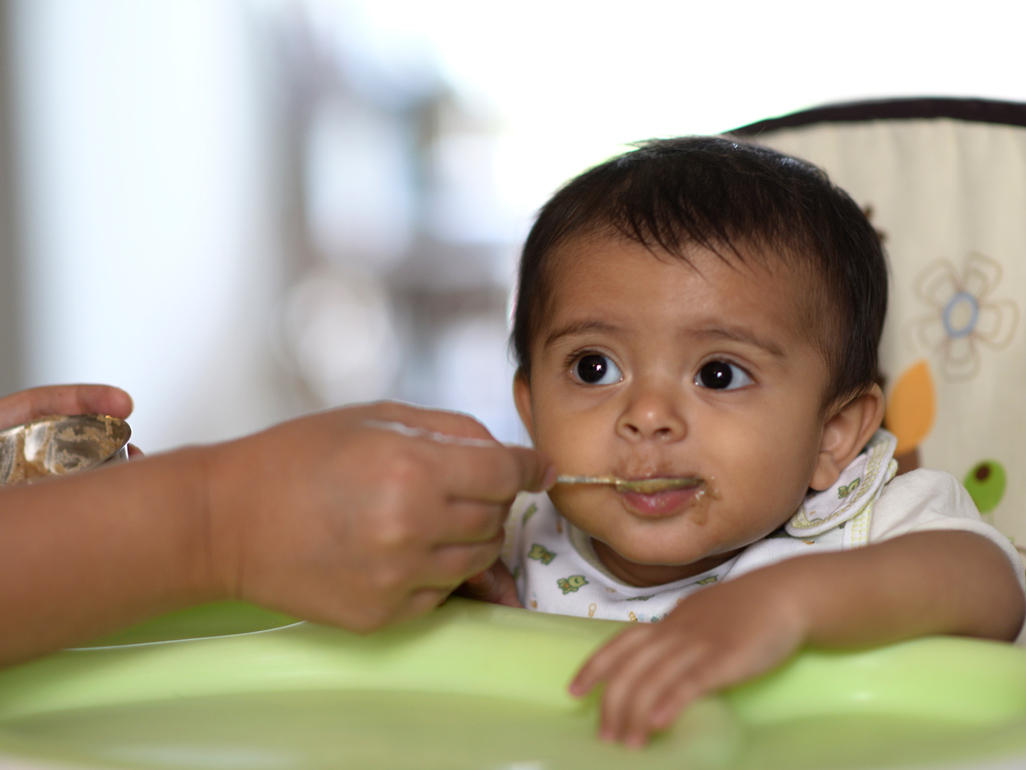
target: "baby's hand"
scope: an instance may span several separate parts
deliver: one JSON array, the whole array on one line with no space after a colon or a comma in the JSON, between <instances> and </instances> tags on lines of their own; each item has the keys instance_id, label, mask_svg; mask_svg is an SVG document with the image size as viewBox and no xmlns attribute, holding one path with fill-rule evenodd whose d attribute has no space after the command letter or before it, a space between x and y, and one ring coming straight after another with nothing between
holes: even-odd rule
<instances>
[{"instance_id":1,"label":"baby's hand","mask_svg":"<svg viewBox=\"0 0 1026 770\"><path fill-rule=\"evenodd\" d=\"M764 569L728 582L706 588L684 599L661 622L632 626L597 651L578 672L568 688L573 695L582 696L602 682L606 683L601 705L600 738L641 747L653 731L668 728L684 707L699 697L761 674L781 663L799 648L805 637L805 621L798 604Z\"/></svg>"},{"instance_id":2,"label":"baby's hand","mask_svg":"<svg viewBox=\"0 0 1026 770\"><path fill-rule=\"evenodd\" d=\"M522 607L517 595L516 587L510 571L502 561L497 561L487 569L468 578L457 590L457 594L482 601L514 607Z\"/></svg>"}]
</instances>

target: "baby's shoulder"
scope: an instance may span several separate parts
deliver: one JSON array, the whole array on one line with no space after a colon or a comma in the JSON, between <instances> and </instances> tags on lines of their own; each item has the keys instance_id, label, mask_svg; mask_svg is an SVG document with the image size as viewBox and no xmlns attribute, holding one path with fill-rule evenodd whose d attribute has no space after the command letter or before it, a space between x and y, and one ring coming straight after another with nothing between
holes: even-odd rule
<instances>
[{"instance_id":1,"label":"baby's shoulder","mask_svg":"<svg viewBox=\"0 0 1026 770\"><path fill-rule=\"evenodd\" d=\"M879 503L880 509L885 511L893 507L899 507L905 510L927 510L939 513L949 512L956 516L968 511L976 517L978 513L964 485L953 475L945 471L926 468L920 468L897 475L886 484L882 492Z\"/></svg>"}]
</instances>

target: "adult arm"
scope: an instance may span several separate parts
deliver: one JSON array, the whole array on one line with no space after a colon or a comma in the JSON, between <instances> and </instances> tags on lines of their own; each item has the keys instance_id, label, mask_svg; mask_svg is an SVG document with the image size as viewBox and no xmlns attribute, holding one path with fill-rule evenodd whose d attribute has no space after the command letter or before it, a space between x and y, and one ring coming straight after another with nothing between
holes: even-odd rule
<instances>
[{"instance_id":1,"label":"adult arm","mask_svg":"<svg viewBox=\"0 0 1026 770\"><path fill-rule=\"evenodd\" d=\"M241 598L312 620L368 631L431 609L469 576L486 568L498 556L507 507L519 489L539 489L551 481L547 466L533 450L499 445L478 422L466 416L385 403L334 410L291 421L237 441L176 451L37 484L0 489L0 614L6 627L0 637L0 664L7 664L76 643L161 612L211 600ZM393 430L398 423L415 430Z\"/></svg>"},{"instance_id":2,"label":"adult arm","mask_svg":"<svg viewBox=\"0 0 1026 770\"><path fill-rule=\"evenodd\" d=\"M756 676L777 666L804 645L842 647L881 644L929 634L954 634L1005 640L1014 638L1021 627L1025 609L1023 592L1006 555L994 542L972 531L934 531L916 532L854 550L796 557L749 573L690 595L660 623L632 627L593 654L569 686L573 694L582 695L604 682L600 736L640 746L653 731L667 727L687 704L703 695Z\"/></svg>"}]
</instances>

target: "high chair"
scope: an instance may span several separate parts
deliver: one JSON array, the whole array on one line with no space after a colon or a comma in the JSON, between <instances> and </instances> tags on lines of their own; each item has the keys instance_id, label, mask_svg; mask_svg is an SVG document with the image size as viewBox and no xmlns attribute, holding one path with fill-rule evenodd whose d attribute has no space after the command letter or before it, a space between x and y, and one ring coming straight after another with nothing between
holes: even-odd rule
<instances>
[{"instance_id":1,"label":"high chair","mask_svg":"<svg viewBox=\"0 0 1026 770\"><path fill-rule=\"evenodd\" d=\"M920 466L946 470L962 480L984 517L1014 541L1022 551L1026 544L1026 390L1026 331L1022 312L1026 301L1026 104L978 99L918 98L858 102L815 108L741 127L729 133L806 159L820 166L863 207L883 239L891 270L891 289L881 354L887 404L885 426L897 435L900 469Z\"/></svg>"}]
</instances>

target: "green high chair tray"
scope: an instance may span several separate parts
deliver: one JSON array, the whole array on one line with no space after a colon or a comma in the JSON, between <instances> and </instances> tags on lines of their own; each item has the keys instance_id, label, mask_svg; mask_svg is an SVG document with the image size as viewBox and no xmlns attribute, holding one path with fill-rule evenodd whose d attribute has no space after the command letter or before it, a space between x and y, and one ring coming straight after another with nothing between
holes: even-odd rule
<instances>
[{"instance_id":1,"label":"green high chair tray","mask_svg":"<svg viewBox=\"0 0 1026 770\"><path fill-rule=\"evenodd\" d=\"M70 650L0 672L0 766L60 768L365 768L531 768L749 768L756 770L978 765L1026 757L1026 650L1003 644L946 638L929 638L867 651L836 653L806 652L772 674L696 704L672 728L639 752L596 739L597 700L577 701L566 694L565 685L588 653L622 626L617 623L553 616L454 599L428 617L366 637L300 622L241 603L210 605L156 619L84 649Z\"/></svg>"}]
</instances>

